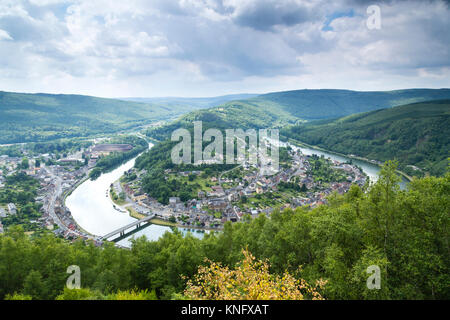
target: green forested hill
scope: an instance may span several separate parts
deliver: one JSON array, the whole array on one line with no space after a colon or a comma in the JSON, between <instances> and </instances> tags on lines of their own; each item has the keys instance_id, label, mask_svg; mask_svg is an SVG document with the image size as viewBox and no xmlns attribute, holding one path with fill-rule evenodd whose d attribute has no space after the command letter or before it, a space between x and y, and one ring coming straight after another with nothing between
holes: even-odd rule
<instances>
[{"instance_id":1,"label":"green forested hill","mask_svg":"<svg viewBox=\"0 0 450 320\"><path fill-rule=\"evenodd\" d=\"M257 94L233 94L224 96L210 97L191 98L185 97L166 97L144 98L136 97L124 98L120 98L120 100L131 101L154 104L158 104L163 105L168 107L183 108L187 112L193 111L199 109L208 108L224 104L230 101L246 99L258 96Z\"/></svg>"},{"instance_id":2,"label":"green forested hill","mask_svg":"<svg viewBox=\"0 0 450 320\"><path fill-rule=\"evenodd\" d=\"M404 90L381 92L361 92L345 90L301 90L271 93L253 97L253 95L239 95L210 98L191 99L187 98L155 98L140 100L147 103L74 95L32 94L0 92L0 144L5 143L52 140L60 138L83 136L90 134L114 132L147 124L155 120L174 118L190 111L195 110L173 125L177 126L189 123L194 119L209 122L211 126L221 126L241 128L252 127L280 127L306 120L334 118L360 112L390 107L402 104L427 100L450 99L450 89L410 89ZM229 101L222 105L205 110L197 110L235 98L240 100Z\"/></svg>"},{"instance_id":3,"label":"green forested hill","mask_svg":"<svg viewBox=\"0 0 450 320\"><path fill-rule=\"evenodd\" d=\"M288 123L295 124L297 119L292 117L287 113L280 110L268 108L262 108L249 104L244 101L234 101L217 107L194 111L183 116L179 119L167 125L160 127L152 128L147 131L147 135L160 140L168 139L173 131L181 127L186 128L193 128L193 121L202 121L203 129L212 128L224 129L233 128L238 129L279 127Z\"/></svg>"},{"instance_id":4,"label":"green forested hill","mask_svg":"<svg viewBox=\"0 0 450 320\"><path fill-rule=\"evenodd\" d=\"M327 89L319 90L300 90L272 93L261 95L257 97L245 100L248 103L261 108L279 109L293 117L308 120L327 119L341 117L347 115L418 102L433 100L450 99L450 89L412 89L389 91L370 91L368 92L358 91Z\"/></svg>"},{"instance_id":5,"label":"green forested hill","mask_svg":"<svg viewBox=\"0 0 450 320\"><path fill-rule=\"evenodd\" d=\"M226 223L223 232L206 234L201 240L189 234L184 237L181 232L166 233L155 242L140 238L133 241L132 250L123 250L110 243L98 248L91 242L76 241L72 243L50 236L29 238L22 230L11 228L0 234L0 299L106 299L117 292L131 289L146 290L161 299L184 299L189 279L193 279L199 267L209 265L204 258L232 269L242 262L242 248L246 248L259 260L267 261L272 275L281 277L287 271L298 279L303 279L312 284L321 279L327 282L320 292L326 300L359 299L450 299L450 253L448 239L450 225L449 206L450 173L440 177L427 177L414 180L405 191L400 191L394 165L390 163L382 169L380 179L367 191L354 185L347 194L330 196L329 203L310 210L305 207L274 211L269 218L262 214L254 219L245 216L243 223ZM81 268L82 290L64 290L68 276L67 269L72 264ZM366 285L369 275L366 271L371 264L380 267L381 290L369 290ZM241 298L253 288L250 281L238 286L223 286L242 293ZM210 278L204 277L207 286L204 294L216 294L217 287L211 285ZM243 273L243 279L254 279L255 272ZM265 283L259 282L257 289L265 288ZM277 286L284 289L285 281L280 281ZM307 290L303 288L304 298L308 299Z\"/></svg>"},{"instance_id":6,"label":"green forested hill","mask_svg":"<svg viewBox=\"0 0 450 320\"><path fill-rule=\"evenodd\" d=\"M333 120L325 120L312 122L290 127L281 131L283 135L314 145L345 154L352 154L382 161L396 158L400 161L401 169L411 174L421 175L426 172L436 175L443 174L447 168L450 146L450 100L440 100L420 103L416 103L349 116ZM415 169L409 165L420 167L421 171Z\"/></svg>"},{"instance_id":7,"label":"green forested hill","mask_svg":"<svg viewBox=\"0 0 450 320\"><path fill-rule=\"evenodd\" d=\"M174 107L167 107L161 104L150 104L78 95L28 94L20 93L0 92L0 143L8 143L51 140L59 138L81 136L91 134L111 132L147 124L155 120L166 119L183 114L183 109Z\"/></svg>"},{"instance_id":8,"label":"green forested hill","mask_svg":"<svg viewBox=\"0 0 450 320\"><path fill-rule=\"evenodd\" d=\"M331 119L358 113L396 106L409 103L433 100L450 99L450 89L413 89L377 92L364 92L345 90L325 89L321 90L301 90L270 93L251 98L233 101L211 108L193 111L167 126L151 130L148 134L158 139L170 138L170 133L177 128L191 126L193 120L202 121L207 127L224 128L254 128L283 127L288 124L296 124L307 121L323 119Z\"/></svg>"},{"instance_id":9,"label":"green forested hill","mask_svg":"<svg viewBox=\"0 0 450 320\"><path fill-rule=\"evenodd\" d=\"M359 92L339 90L306 90L268 94L245 100L233 101L217 107L195 111L183 116L171 124L149 130L148 135L160 140L168 139L173 131L180 127L191 128L193 121L203 121L203 129L214 127L219 129L234 128L263 128L276 127L281 128L282 135L330 150L347 154L352 154L382 161L397 158L400 163L400 169L412 175L422 175L426 173L439 175L445 172L449 155L450 123L449 116L450 100L434 100L390 107L394 104L404 101L421 100L425 97L439 97L449 95L450 89L431 90L425 89L412 89L389 92ZM325 119L307 122L303 120L308 112L317 116L322 112L327 115L346 114L344 118ZM348 115L356 110L371 110L367 112ZM302 104L306 105L306 100L311 104L311 108L297 107ZM324 101L339 101L334 107ZM387 109L373 110L374 106L382 106ZM315 100L317 104L313 107Z\"/></svg>"}]
</instances>

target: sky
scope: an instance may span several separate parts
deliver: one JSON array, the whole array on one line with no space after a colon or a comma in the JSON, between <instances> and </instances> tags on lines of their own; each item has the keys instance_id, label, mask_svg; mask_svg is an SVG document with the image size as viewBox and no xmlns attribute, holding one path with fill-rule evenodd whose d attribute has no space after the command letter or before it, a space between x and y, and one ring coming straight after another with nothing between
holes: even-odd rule
<instances>
[{"instance_id":1,"label":"sky","mask_svg":"<svg viewBox=\"0 0 450 320\"><path fill-rule=\"evenodd\" d=\"M288 90L330 88L372 91L411 88L450 88L450 2L442 0L398 1L252 0L27 0L0 0L0 91L84 94L105 97L206 97L240 93L262 93Z\"/></svg>"}]
</instances>

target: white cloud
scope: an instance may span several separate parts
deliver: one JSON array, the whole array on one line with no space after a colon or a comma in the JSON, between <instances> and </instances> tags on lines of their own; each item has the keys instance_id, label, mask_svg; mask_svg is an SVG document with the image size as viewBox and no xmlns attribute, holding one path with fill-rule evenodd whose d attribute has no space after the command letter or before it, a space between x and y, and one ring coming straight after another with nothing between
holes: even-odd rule
<instances>
[{"instance_id":1,"label":"white cloud","mask_svg":"<svg viewBox=\"0 0 450 320\"><path fill-rule=\"evenodd\" d=\"M312 87L329 87L374 90L416 85L422 87L437 86L442 87L449 86L450 52L450 16L448 4L443 1L395 1L381 2L382 30L369 30L366 26L366 3L347 0L331 3L321 0L298 1L250 0L158 0L96 1L80 0L12 1L2 0L0 5L0 86L2 90L25 91L73 92L117 96L148 95L209 95L246 91L255 92ZM327 20L330 28L323 29Z\"/></svg>"},{"instance_id":2,"label":"white cloud","mask_svg":"<svg viewBox=\"0 0 450 320\"><path fill-rule=\"evenodd\" d=\"M13 40L13 39L9 34L7 31L3 30L0 29L0 41L3 40Z\"/></svg>"}]
</instances>

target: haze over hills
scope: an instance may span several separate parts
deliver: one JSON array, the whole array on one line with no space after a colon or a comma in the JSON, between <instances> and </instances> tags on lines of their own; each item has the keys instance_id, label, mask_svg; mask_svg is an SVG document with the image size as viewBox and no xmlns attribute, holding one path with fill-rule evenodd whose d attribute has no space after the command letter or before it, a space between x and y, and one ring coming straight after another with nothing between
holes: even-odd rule
<instances>
[{"instance_id":1,"label":"haze over hills","mask_svg":"<svg viewBox=\"0 0 450 320\"><path fill-rule=\"evenodd\" d=\"M176 106L167 106L163 104L134 102L80 95L52 94L35 94L4 92L0 92L0 143L9 143L52 140L59 138L85 136L92 134L116 132L120 130L138 127L159 120L167 120L185 113L184 107Z\"/></svg>"},{"instance_id":2,"label":"haze over hills","mask_svg":"<svg viewBox=\"0 0 450 320\"><path fill-rule=\"evenodd\" d=\"M231 95L211 98L127 98L128 101L79 95L53 94L36 94L0 92L0 117L2 125L0 129L0 143L9 143L39 141L46 141L60 138L86 136L94 134L117 132L121 130L136 128L156 121L173 119L187 113L189 113L163 130L171 130L185 123L190 123L194 120L202 120L210 126L243 128L254 127L279 127L304 121L317 119L332 118L408 103L429 100L450 99L450 89L412 89L382 92L362 92L346 90L301 90L270 93L257 96L250 94ZM219 104L224 101L228 101L213 108L209 106ZM128 99L135 99L142 102L132 101Z\"/></svg>"},{"instance_id":3,"label":"haze over hills","mask_svg":"<svg viewBox=\"0 0 450 320\"><path fill-rule=\"evenodd\" d=\"M317 145L326 149L347 154L353 154L381 161L397 158L400 162L400 168L410 174L421 175L426 172L438 175L445 172L449 148L450 124L450 100L433 100L433 98L450 97L450 89L410 89L387 92L361 92L342 90L302 90L267 94L245 100L233 101L217 107L194 111L167 125L149 129L146 134L160 140L169 139L172 132L180 127L192 128L194 121L202 121L204 130L211 127L220 129L235 128L259 128L280 127L282 134L313 145ZM310 117L329 117L342 113L346 116L337 120L311 120L307 122L303 119ZM432 101L410 103L400 106L392 106L402 102L421 101L428 98ZM418 171L407 165L414 165L422 169ZM355 113L364 109L366 113ZM285 129L288 124L295 126Z\"/></svg>"},{"instance_id":4,"label":"haze over hills","mask_svg":"<svg viewBox=\"0 0 450 320\"><path fill-rule=\"evenodd\" d=\"M306 120L311 120L335 118L357 113L386 108L417 102L444 99L450 99L450 89L411 89L388 91L360 91L329 89L321 89L317 90L301 90L277 92L265 94L246 100L246 103L259 107L274 110L282 110L292 116L298 118Z\"/></svg>"},{"instance_id":5,"label":"haze over hills","mask_svg":"<svg viewBox=\"0 0 450 320\"><path fill-rule=\"evenodd\" d=\"M231 101L216 107L194 111L187 114L169 125L151 130L150 134L158 139L164 139L169 137L171 132L179 127L190 127L193 121L203 121L205 126L220 128L256 128L283 127L288 124L294 124L312 120L336 118L362 112L370 111L415 102L444 99L450 99L450 89L411 89L392 91L384 91L364 92L345 90L325 89L321 90L301 90L270 93L247 99Z\"/></svg>"},{"instance_id":6,"label":"haze over hills","mask_svg":"<svg viewBox=\"0 0 450 320\"><path fill-rule=\"evenodd\" d=\"M302 124L281 130L282 135L330 150L346 154L352 154L377 160L384 161L396 158L400 163L400 168L410 174L420 175L426 172L436 175L444 174L447 167L450 147L450 100L436 100L438 101L422 102L373 111L349 116L333 120L316 121ZM413 165L419 167L420 171L408 165Z\"/></svg>"},{"instance_id":7,"label":"haze over hills","mask_svg":"<svg viewBox=\"0 0 450 320\"><path fill-rule=\"evenodd\" d=\"M183 107L186 112L192 111L197 109L213 107L219 105L223 104L230 101L243 99L247 99L252 98L258 96L258 94L231 94L233 95L228 95L213 97L198 97L194 98L180 97L162 97L146 98L138 97L120 98L121 100L138 102L154 104L161 104L168 107Z\"/></svg>"}]
</instances>

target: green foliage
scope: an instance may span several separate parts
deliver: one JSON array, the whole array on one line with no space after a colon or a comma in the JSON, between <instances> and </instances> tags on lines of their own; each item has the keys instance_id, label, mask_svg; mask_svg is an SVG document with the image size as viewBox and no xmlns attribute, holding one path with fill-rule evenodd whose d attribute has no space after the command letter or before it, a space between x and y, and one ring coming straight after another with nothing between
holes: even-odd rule
<instances>
[{"instance_id":1,"label":"green foliage","mask_svg":"<svg viewBox=\"0 0 450 320\"><path fill-rule=\"evenodd\" d=\"M177 178L166 179L165 170L170 169L176 172L193 171L202 171L201 178L203 182L210 177L214 176L216 177L222 172L233 168L237 165L218 164L210 165L203 164L198 166L189 164L174 165L171 159L171 151L176 142L171 142L170 139L157 144L148 151L136 159L135 166L138 170L147 169L147 174L142 180L142 186L144 191L161 203L168 204L170 197L180 197L181 201L197 198L198 191L202 190L203 186L192 175L193 180L186 178L184 182Z\"/></svg>"},{"instance_id":2,"label":"green foliage","mask_svg":"<svg viewBox=\"0 0 450 320\"><path fill-rule=\"evenodd\" d=\"M62 295L70 299L100 297L132 299L137 298L155 298L169 299L179 297L186 287L186 280L194 278L199 266L205 266L205 258L233 269L242 258L242 249L247 248L259 260L267 260L271 274L280 275L288 272L311 283L320 278L327 281L322 294L325 299L450 299L450 258L448 241L450 226L448 211L450 204L450 172L441 177L430 177L414 179L405 191L398 188L395 162L387 162L377 183L365 191L355 185L344 195L332 194L327 204L311 210L302 207L295 210L274 211L270 217L261 215L254 219L244 218L242 223L226 223L222 232L207 234L200 240L191 235L183 236L179 231L167 232L158 241L149 241L144 238L134 239L131 250L120 249L107 242L102 248L80 241L70 243L50 235L35 239L28 238L21 229L11 228L4 235L0 235L0 298L26 294L36 299L53 299ZM73 293L64 289L67 278L66 267L74 264L80 266L82 287L89 291L81 297L66 296ZM366 286L367 268L375 264L381 269L381 290L369 290Z\"/></svg>"},{"instance_id":3,"label":"green foliage","mask_svg":"<svg viewBox=\"0 0 450 320\"><path fill-rule=\"evenodd\" d=\"M287 124L293 124L307 120L332 119L357 113L398 106L403 104L431 100L450 99L450 89L415 89L380 92L361 92L345 90L330 90L301 90L270 93L247 99L232 101L219 106L203 110L193 111L168 125L149 129L146 134L158 140L168 139L173 131L181 127L186 128L192 126L192 121L202 121L204 125L210 128L229 129L233 128L237 129L260 128L282 128Z\"/></svg>"},{"instance_id":4,"label":"green foliage","mask_svg":"<svg viewBox=\"0 0 450 320\"><path fill-rule=\"evenodd\" d=\"M384 161L396 158L400 164L400 169L411 175L423 175L424 171L433 175L441 175L446 171L448 153L450 142L450 100L443 100L407 105L353 115L335 120L319 121L295 126L282 130L282 135L299 140L312 145L316 145L330 150L346 154L353 154L372 159ZM407 165L414 165L422 169L423 171L415 170Z\"/></svg>"},{"instance_id":5,"label":"green foliage","mask_svg":"<svg viewBox=\"0 0 450 320\"><path fill-rule=\"evenodd\" d=\"M46 287L44 284L41 273L37 271L32 270L25 278L24 281L23 294L32 297L32 299L38 300L41 299L45 299L47 295L46 294Z\"/></svg>"},{"instance_id":6,"label":"green foliage","mask_svg":"<svg viewBox=\"0 0 450 320\"><path fill-rule=\"evenodd\" d=\"M8 294L6 295L4 300L32 300L32 298L31 296L22 294L15 293L13 294Z\"/></svg>"},{"instance_id":7,"label":"green foliage","mask_svg":"<svg viewBox=\"0 0 450 320\"><path fill-rule=\"evenodd\" d=\"M134 289L130 291L119 291L116 293L109 296L108 295L108 300L157 300L156 294L155 291L141 290Z\"/></svg>"},{"instance_id":8,"label":"green foliage","mask_svg":"<svg viewBox=\"0 0 450 320\"><path fill-rule=\"evenodd\" d=\"M182 107L175 106L169 109L163 104L154 103L150 104L136 102L77 95L27 94L22 93L0 92L0 117L2 126L0 128L0 144L6 143L48 141L57 139L111 133L148 124L156 120L167 119L178 116L184 112Z\"/></svg>"},{"instance_id":9,"label":"green foliage","mask_svg":"<svg viewBox=\"0 0 450 320\"><path fill-rule=\"evenodd\" d=\"M341 170L337 170L332 168L332 164L330 160L322 156L320 157L316 155L312 155L308 160L310 164L310 167L307 173L312 176L316 181L327 182L341 182L346 181L346 174Z\"/></svg>"},{"instance_id":10,"label":"green foliage","mask_svg":"<svg viewBox=\"0 0 450 320\"><path fill-rule=\"evenodd\" d=\"M43 231L37 224L31 224L30 221L40 217L41 215L40 211L42 204L34 202L37 195L37 191L40 186L40 184L38 180L20 171L8 176L7 175L4 187L0 188L0 205L3 207L10 203L14 203L17 208L17 215L10 215L5 218L2 218L2 224L7 228L14 225L22 225L26 231L38 231L39 233Z\"/></svg>"},{"instance_id":11,"label":"green foliage","mask_svg":"<svg viewBox=\"0 0 450 320\"><path fill-rule=\"evenodd\" d=\"M87 288L74 289L70 289L66 287L65 289L64 287L63 293L59 295L54 299L56 300L104 300L104 296L100 293Z\"/></svg>"},{"instance_id":12,"label":"green foliage","mask_svg":"<svg viewBox=\"0 0 450 320\"><path fill-rule=\"evenodd\" d=\"M450 89L413 89L389 91L378 91L366 92L345 90L325 89L319 90L298 90L265 94L251 99L247 99L246 101L261 108L267 108L280 109L285 112L296 118L309 120L328 119L384 108L388 108L405 104L430 100L450 99Z\"/></svg>"}]
</instances>

